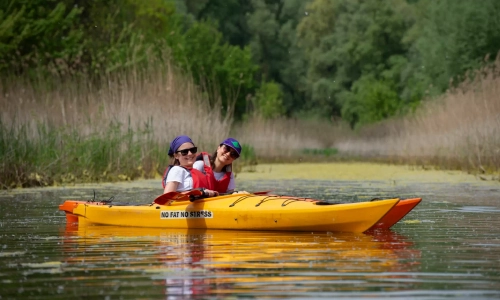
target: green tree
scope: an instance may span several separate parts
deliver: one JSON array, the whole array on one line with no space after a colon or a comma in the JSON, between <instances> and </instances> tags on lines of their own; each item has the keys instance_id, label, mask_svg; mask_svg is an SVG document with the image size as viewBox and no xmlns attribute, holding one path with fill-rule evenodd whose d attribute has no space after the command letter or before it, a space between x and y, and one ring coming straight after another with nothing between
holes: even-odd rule
<instances>
[{"instance_id":1,"label":"green tree","mask_svg":"<svg viewBox=\"0 0 500 300\"><path fill-rule=\"evenodd\" d=\"M260 70L256 75L256 81L265 84L268 80L280 85L284 94L283 103L287 113L290 114L304 103L305 79L306 63L301 49L296 46L296 39L295 28L304 14L304 8L308 0L182 0L172 0L176 5L179 11L186 15L192 21L212 21L222 34L223 39L232 45L247 46L251 49L252 60L259 65Z\"/></svg>"},{"instance_id":2,"label":"green tree","mask_svg":"<svg viewBox=\"0 0 500 300\"><path fill-rule=\"evenodd\" d=\"M247 46L251 37L248 31L248 26L246 20L246 15L252 12L252 7L250 1L246 0L174 0L179 10L179 12L193 16L193 19L197 21L215 21L217 24L217 29L221 32L224 39L232 45L237 45L241 47Z\"/></svg>"},{"instance_id":3,"label":"green tree","mask_svg":"<svg viewBox=\"0 0 500 300\"><path fill-rule=\"evenodd\" d=\"M258 68L252 61L249 48L230 45L218 30L216 22L192 20L189 16L177 14L175 3L171 0L90 0L86 1L76 0L57 1L51 0L13 0L0 4L0 61L5 72L10 72L12 66L18 66L19 72L28 71L32 65L48 69L65 70L90 74L97 78L110 72L120 72L132 67L137 68L153 63L157 65L172 57L177 65L190 72L198 83L205 85L213 91L210 96L214 103L221 99L224 111L232 111L235 104L237 116L241 116L245 112L246 95L253 92L256 86L255 75Z\"/></svg>"},{"instance_id":4,"label":"green tree","mask_svg":"<svg viewBox=\"0 0 500 300\"><path fill-rule=\"evenodd\" d=\"M55 70L64 69L79 59L85 46L81 27L78 23L82 8L72 6L72 1L40 0L7 0L0 2L0 68L4 70L13 68L26 69L38 64L50 65Z\"/></svg>"},{"instance_id":5,"label":"green tree","mask_svg":"<svg viewBox=\"0 0 500 300\"><path fill-rule=\"evenodd\" d=\"M279 85L274 82L268 82L262 84L259 88L256 94L256 109L263 117L268 118L274 118L282 116L285 112L283 104L283 93Z\"/></svg>"},{"instance_id":6,"label":"green tree","mask_svg":"<svg viewBox=\"0 0 500 300\"><path fill-rule=\"evenodd\" d=\"M304 50L308 58L309 68L307 75L308 92L310 97L308 104L310 108L320 107L326 116L341 116L350 120L353 126L358 120L375 120L377 115L384 115L395 110L390 109L383 112L373 112L371 116L364 117L358 114L367 113L367 109L355 109L357 117L353 117L353 108L359 106L364 101L359 101L361 94L365 94L376 86L393 89L391 95L399 95L400 83L400 70L406 63L407 46L402 42L402 38L414 21L411 7L403 0L392 0L388 1L378 0L367 1L355 0L315 0L307 7L308 15L302 20L297 29L299 44ZM383 109L384 105L372 105L372 109ZM365 77L371 80L357 81ZM397 102L403 101L398 97Z\"/></svg>"},{"instance_id":7,"label":"green tree","mask_svg":"<svg viewBox=\"0 0 500 300\"><path fill-rule=\"evenodd\" d=\"M137 0L104 0L88 0L81 3L83 11L81 21L83 25L86 41L85 62L94 73L98 74L105 72L117 71L129 67L145 63L151 60L156 61L161 59L167 47L167 38L173 33L181 33L183 28L183 20L175 11L175 6L168 1L160 0L141 1Z\"/></svg>"},{"instance_id":8,"label":"green tree","mask_svg":"<svg viewBox=\"0 0 500 300\"><path fill-rule=\"evenodd\" d=\"M211 22L196 22L184 33L172 36L177 43L170 42L173 56L177 64L189 71L200 84L208 85L212 88L215 88L212 99L214 103L220 99L222 100L223 110L231 109L234 105L236 117L241 117L245 111L246 103L245 99L246 95L255 89L256 83L254 77L259 67L252 62L250 51L247 47L243 49L237 46L232 46L225 42L222 35Z\"/></svg>"},{"instance_id":9,"label":"green tree","mask_svg":"<svg viewBox=\"0 0 500 300\"><path fill-rule=\"evenodd\" d=\"M271 81L280 85L283 92L283 104L286 114L290 115L301 108L304 102L306 62L303 52L297 45L296 32L297 25L304 14L304 9L309 0L252 0L253 12L247 17L249 31L251 35L250 45L253 58L260 67L259 79L263 82Z\"/></svg>"},{"instance_id":10,"label":"green tree","mask_svg":"<svg viewBox=\"0 0 500 300\"><path fill-rule=\"evenodd\" d=\"M375 79L373 76L366 76L361 78L353 84L352 91L345 96L349 99L342 107L342 113L343 119L349 122L352 127L357 127L386 119L396 114L401 107L402 104L393 82Z\"/></svg>"},{"instance_id":11,"label":"green tree","mask_svg":"<svg viewBox=\"0 0 500 300\"><path fill-rule=\"evenodd\" d=\"M479 68L484 62L485 55L496 56L500 48L500 2L495 0L474 1L470 0L457 1L449 0L438 1L420 0L416 7L417 21L407 34L404 41L411 47L409 55L410 63L402 72L405 88L402 96L406 99L421 98L427 95L433 96L444 92L449 86L450 80L461 81L467 71Z\"/></svg>"}]
</instances>

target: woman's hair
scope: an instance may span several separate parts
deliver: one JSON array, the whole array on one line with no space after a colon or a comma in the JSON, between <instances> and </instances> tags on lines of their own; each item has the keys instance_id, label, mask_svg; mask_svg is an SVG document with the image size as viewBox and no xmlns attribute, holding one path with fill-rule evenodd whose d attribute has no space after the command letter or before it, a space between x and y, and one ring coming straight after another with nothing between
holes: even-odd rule
<instances>
[{"instance_id":1,"label":"woman's hair","mask_svg":"<svg viewBox=\"0 0 500 300\"><path fill-rule=\"evenodd\" d=\"M168 156L171 158L170 163L170 165L176 166L180 165L180 164L179 160L174 157L174 155L169 154Z\"/></svg>"}]
</instances>

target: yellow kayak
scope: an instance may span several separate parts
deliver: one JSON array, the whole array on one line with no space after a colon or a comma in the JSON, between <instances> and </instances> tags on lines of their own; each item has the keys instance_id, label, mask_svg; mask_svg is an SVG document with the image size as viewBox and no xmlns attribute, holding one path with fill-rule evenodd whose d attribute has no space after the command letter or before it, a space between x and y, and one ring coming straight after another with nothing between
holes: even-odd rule
<instances>
[{"instance_id":1,"label":"yellow kayak","mask_svg":"<svg viewBox=\"0 0 500 300\"><path fill-rule=\"evenodd\" d=\"M192 202L188 200L180 201L170 201L165 204L127 205L106 204L69 200L60 207L66 207L65 212L78 218L79 225L95 224L140 227L167 228L205 229L256 230L300 231L362 232L366 231L375 224L390 210L398 203L400 199L391 199L369 202L342 204L329 204L325 202L307 201L292 197L257 195L234 194L230 195L202 199Z\"/></svg>"}]
</instances>

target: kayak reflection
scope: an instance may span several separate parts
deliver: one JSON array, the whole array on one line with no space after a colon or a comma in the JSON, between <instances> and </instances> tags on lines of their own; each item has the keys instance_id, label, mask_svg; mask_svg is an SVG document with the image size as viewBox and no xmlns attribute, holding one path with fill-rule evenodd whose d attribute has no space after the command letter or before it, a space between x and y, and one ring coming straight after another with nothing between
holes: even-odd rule
<instances>
[{"instance_id":1,"label":"kayak reflection","mask_svg":"<svg viewBox=\"0 0 500 300\"><path fill-rule=\"evenodd\" d=\"M66 263L75 267L96 268L100 271L127 272L139 272L152 279L155 285L164 285L163 290L166 295L185 295L210 294L255 288L255 283L266 284L280 282L291 284L298 281L302 283L321 280L345 280L347 275L349 280L386 272L399 273L390 277L405 277L404 272L414 272L419 267L420 251L413 248L413 243L404 236L387 230L368 234L346 233L319 233L215 230L189 229L171 229L139 228L108 226L74 226L68 225L64 233L63 245Z\"/></svg>"}]
</instances>

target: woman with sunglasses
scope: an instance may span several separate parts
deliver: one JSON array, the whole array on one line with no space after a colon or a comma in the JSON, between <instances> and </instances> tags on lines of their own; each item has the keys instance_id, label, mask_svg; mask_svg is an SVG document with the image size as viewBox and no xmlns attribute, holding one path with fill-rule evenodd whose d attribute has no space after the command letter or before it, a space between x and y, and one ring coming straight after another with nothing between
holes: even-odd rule
<instances>
[{"instance_id":1,"label":"woman with sunglasses","mask_svg":"<svg viewBox=\"0 0 500 300\"><path fill-rule=\"evenodd\" d=\"M193 169L193 165L196 160L197 148L189 137L184 135L182 135L175 138L172 142L169 149L168 154L173 161L171 165L167 167L163 177L162 183L164 188L164 193L175 191L180 192L191 190L195 188L204 188L205 194L209 197L217 196L219 194L216 191L212 190L212 183L211 170L208 161L208 154L204 153L207 161L206 165L202 168L205 172L201 172L197 169Z\"/></svg>"},{"instance_id":2,"label":"woman with sunglasses","mask_svg":"<svg viewBox=\"0 0 500 300\"><path fill-rule=\"evenodd\" d=\"M210 158L211 171L205 172L206 167L203 159L199 156L193 166L196 169L209 175L212 182L211 184L214 190L220 193L234 193L235 185L234 173L232 171L232 164L240 155L242 148L239 142L233 138L226 138L219 146Z\"/></svg>"}]
</instances>

